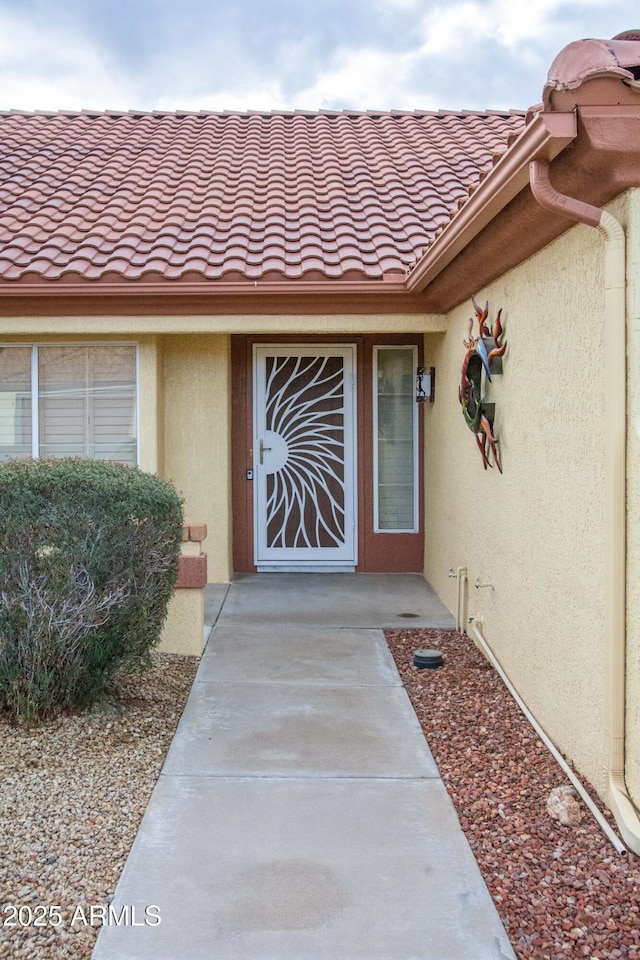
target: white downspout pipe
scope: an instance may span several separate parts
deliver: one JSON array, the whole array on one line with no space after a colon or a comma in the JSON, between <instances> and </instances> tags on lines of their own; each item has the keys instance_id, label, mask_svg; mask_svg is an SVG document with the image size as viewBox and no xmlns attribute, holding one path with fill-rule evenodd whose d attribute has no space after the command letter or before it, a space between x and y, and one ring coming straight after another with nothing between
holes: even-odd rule
<instances>
[{"instance_id":1,"label":"white downspout pipe","mask_svg":"<svg viewBox=\"0 0 640 960\"><path fill-rule=\"evenodd\" d=\"M549 179L549 162L537 160L530 163L530 185L535 198L544 208L597 228L605 238L605 520L606 535L605 548L606 584L605 629L607 663L606 716L608 747L607 768L609 792L608 800L625 843L635 854L640 854L640 817L630 798L625 780L626 641L626 320L625 289L626 277L625 236L621 224L607 211L559 193L552 186Z\"/></svg>"},{"instance_id":2,"label":"white downspout pipe","mask_svg":"<svg viewBox=\"0 0 640 960\"><path fill-rule=\"evenodd\" d=\"M457 583L456 627L457 632L467 633L466 593L467 591L467 567L458 567L456 572L453 568L450 568L448 576L456 579Z\"/></svg>"}]
</instances>

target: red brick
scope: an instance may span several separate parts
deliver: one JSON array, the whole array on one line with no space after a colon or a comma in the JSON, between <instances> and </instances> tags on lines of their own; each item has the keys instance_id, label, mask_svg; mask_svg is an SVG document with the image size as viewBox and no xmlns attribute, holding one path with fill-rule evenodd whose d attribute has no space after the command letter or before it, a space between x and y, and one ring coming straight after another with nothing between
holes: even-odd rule
<instances>
[{"instance_id":1,"label":"red brick","mask_svg":"<svg viewBox=\"0 0 640 960\"><path fill-rule=\"evenodd\" d=\"M201 542L205 540L207 536L207 525L203 523L198 524L189 524L189 540L195 542Z\"/></svg>"},{"instance_id":2,"label":"red brick","mask_svg":"<svg viewBox=\"0 0 640 960\"><path fill-rule=\"evenodd\" d=\"M178 579L176 585L176 589L192 589L203 588L207 582L207 553L200 553L199 556L184 556L180 557Z\"/></svg>"}]
</instances>

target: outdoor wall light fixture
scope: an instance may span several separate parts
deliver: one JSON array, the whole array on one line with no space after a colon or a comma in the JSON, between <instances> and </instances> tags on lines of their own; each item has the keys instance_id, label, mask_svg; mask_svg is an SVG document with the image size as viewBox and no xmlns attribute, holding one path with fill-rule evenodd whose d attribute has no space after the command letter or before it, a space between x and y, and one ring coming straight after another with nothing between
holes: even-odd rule
<instances>
[{"instance_id":1,"label":"outdoor wall light fixture","mask_svg":"<svg viewBox=\"0 0 640 960\"><path fill-rule=\"evenodd\" d=\"M435 367L426 368L419 366L416 370L416 403L429 402L433 402L435 394Z\"/></svg>"}]
</instances>

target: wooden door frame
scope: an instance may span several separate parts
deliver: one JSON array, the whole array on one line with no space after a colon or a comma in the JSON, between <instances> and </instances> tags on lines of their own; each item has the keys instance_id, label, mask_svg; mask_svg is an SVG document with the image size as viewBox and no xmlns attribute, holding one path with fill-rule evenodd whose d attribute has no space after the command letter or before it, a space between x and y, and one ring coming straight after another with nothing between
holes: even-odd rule
<instances>
[{"instance_id":1,"label":"wooden door frame","mask_svg":"<svg viewBox=\"0 0 640 960\"><path fill-rule=\"evenodd\" d=\"M357 498L358 559L357 572L424 572L424 472L422 460L424 445L424 412L419 404L419 490L419 533L375 533L373 518L373 395L372 363L373 346L404 345L418 347L418 364L423 362L423 337L414 334L360 335L337 336L301 335L231 335L231 352L232 403L231 408L233 564L235 572L255 572L254 557L254 495L252 481L247 478L247 472L253 470L253 345L302 344L356 344L356 413L358 437L356 463L358 481Z\"/></svg>"}]
</instances>

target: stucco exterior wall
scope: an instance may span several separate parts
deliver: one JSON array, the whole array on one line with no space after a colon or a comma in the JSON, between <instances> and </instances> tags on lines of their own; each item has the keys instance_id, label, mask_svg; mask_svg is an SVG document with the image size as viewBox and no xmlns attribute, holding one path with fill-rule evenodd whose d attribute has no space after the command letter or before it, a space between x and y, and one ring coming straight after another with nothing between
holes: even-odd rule
<instances>
[{"instance_id":1,"label":"stucco exterior wall","mask_svg":"<svg viewBox=\"0 0 640 960\"><path fill-rule=\"evenodd\" d=\"M140 407L139 416L139 468L150 473L159 474L163 456L163 414L164 410L163 395L162 342L157 336L138 339L138 372L139 384L138 391Z\"/></svg>"},{"instance_id":2,"label":"stucco exterior wall","mask_svg":"<svg viewBox=\"0 0 640 960\"><path fill-rule=\"evenodd\" d=\"M0 327L8 335L43 338L54 329L61 336L112 335L138 337L171 332L175 334L281 334L295 336L305 333L322 334L379 333L411 333L436 332L445 330L445 320L442 314L411 313L349 314L339 313L313 315L276 312L269 314L256 313L231 315L215 313L198 315L126 315L30 316L0 317Z\"/></svg>"},{"instance_id":3,"label":"stucco exterior wall","mask_svg":"<svg viewBox=\"0 0 640 960\"><path fill-rule=\"evenodd\" d=\"M627 751L626 778L628 788L636 803L640 804L640 190L636 190L628 197L627 218L627 276L628 382L627 503L627 700L626 723Z\"/></svg>"},{"instance_id":4,"label":"stucco exterior wall","mask_svg":"<svg viewBox=\"0 0 640 960\"><path fill-rule=\"evenodd\" d=\"M426 528L425 574L452 611L456 609L456 581L448 576L450 568L468 567L468 614L482 620L484 634L524 700L555 743L605 796L605 701L603 445L604 433L602 410L605 387L602 360L605 331L603 323L603 241L595 229L576 225L568 233L476 295L479 301L489 300L491 321L502 306L507 347L503 376L496 376L487 396L496 401L496 426L504 473L484 469L473 436L464 423L457 397L468 319L474 314L470 302L451 312L446 336L425 336L425 362L436 367L436 402L425 413ZM630 201L627 195L609 207L625 223Z\"/></svg>"},{"instance_id":5,"label":"stucco exterior wall","mask_svg":"<svg viewBox=\"0 0 640 960\"><path fill-rule=\"evenodd\" d=\"M164 452L161 474L172 481L185 500L185 522L207 524L208 536L201 547L208 557L208 578L210 582L225 582L232 578L231 546L230 427L230 353L229 337L222 335L168 336L163 338L163 395Z\"/></svg>"}]
</instances>

